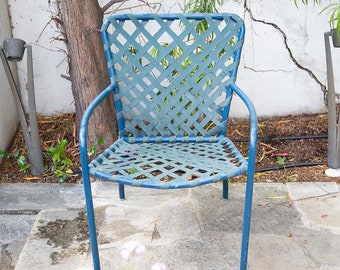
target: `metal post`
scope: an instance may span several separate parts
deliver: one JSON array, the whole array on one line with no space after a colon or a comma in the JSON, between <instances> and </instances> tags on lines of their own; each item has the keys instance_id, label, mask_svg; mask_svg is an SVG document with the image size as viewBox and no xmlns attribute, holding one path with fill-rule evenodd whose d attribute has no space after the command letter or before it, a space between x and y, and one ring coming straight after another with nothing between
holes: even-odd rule
<instances>
[{"instance_id":1,"label":"metal post","mask_svg":"<svg viewBox=\"0 0 340 270\"><path fill-rule=\"evenodd\" d=\"M340 168L340 125L336 125L340 122L337 120L336 111L335 89L334 80L333 67L331 54L331 50L329 38L331 36L331 32L324 33L325 45L326 56L327 72L327 80L328 90L327 94L328 116L328 154L327 158L328 164L332 169L336 169Z\"/></svg>"},{"instance_id":2,"label":"metal post","mask_svg":"<svg viewBox=\"0 0 340 270\"><path fill-rule=\"evenodd\" d=\"M41 147L39 134L38 129L36 111L34 90L33 75L33 68L32 51L30 45L26 45L27 49L28 49L27 56L28 73L27 74L28 78L29 106L29 115L30 125L27 124L25 114L24 107L20 95L19 90L16 85L9 65L8 61L20 61L22 58L22 56L9 56L5 54L4 47L0 46L0 57L2 61L15 101L17 105L18 113L21 126L23 130L23 134L27 149L28 154L28 158L30 165L30 171L33 176L40 175L44 173L44 169L43 158ZM21 44L24 45L25 43L23 41L19 40ZM18 40L13 39L14 42Z\"/></svg>"},{"instance_id":3,"label":"metal post","mask_svg":"<svg viewBox=\"0 0 340 270\"><path fill-rule=\"evenodd\" d=\"M32 175L40 175L44 173L44 168L43 157L40 140L38 125L36 107L35 98L33 70L32 46L27 44L25 46L27 49L27 66L28 88L28 104L29 112L30 130L32 149L31 159L29 158L30 163L31 167L31 171ZM33 158L33 163L32 161Z\"/></svg>"}]
</instances>

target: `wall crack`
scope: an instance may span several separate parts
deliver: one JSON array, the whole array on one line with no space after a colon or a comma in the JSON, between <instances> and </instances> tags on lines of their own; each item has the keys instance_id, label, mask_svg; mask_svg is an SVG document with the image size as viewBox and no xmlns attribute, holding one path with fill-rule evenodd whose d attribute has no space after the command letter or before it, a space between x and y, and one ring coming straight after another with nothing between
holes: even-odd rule
<instances>
[{"instance_id":1,"label":"wall crack","mask_svg":"<svg viewBox=\"0 0 340 270\"><path fill-rule=\"evenodd\" d=\"M251 9L248 4L247 0L244 0L244 14L248 13L252 21L270 26L280 33L283 39L285 47L288 52L290 58L296 67L302 70L308 74L320 87L324 95L324 99L326 100L327 89L325 85L319 80L312 70L304 66L297 60L293 54L292 50L288 44L288 40L287 36L283 30L277 24L260 19L254 17ZM244 67L248 69L255 70L253 69L248 67Z\"/></svg>"},{"instance_id":2,"label":"wall crack","mask_svg":"<svg viewBox=\"0 0 340 270\"><path fill-rule=\"evenodd\" d=\"M250 67L245 64L244 63L244 68L247 69L251 70L251 71L260 73L273 72L279 72L290 73L294 71L292 70L276 69L257 69Z\"/></svg>"}]
</instances>

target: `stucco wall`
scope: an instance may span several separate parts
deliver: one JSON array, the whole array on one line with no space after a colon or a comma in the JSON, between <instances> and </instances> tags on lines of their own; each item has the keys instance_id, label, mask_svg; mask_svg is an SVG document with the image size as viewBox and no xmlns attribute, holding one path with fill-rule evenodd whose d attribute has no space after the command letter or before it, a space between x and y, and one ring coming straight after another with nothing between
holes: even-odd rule
<instances>
[{"instance_id":1,"label":"stucco wall","mask_svg":"<svg viewBox=\"0 0 340 270\"><path fill-rule=\"evenodd\" d=\"M329 29L328 21L328 14L317 16L322 7L310 5L306 7L302 5L297 10L292 1L282 0L271 1L245 0L225 0L225 5L218 10L222 12L235 12L245 19L247 28L245 44L238 79L238 83L253 100L260 117L307 113L316 113L325 111L324 96L319 83L326 84L326 71L323 33ZM51 11L47 0L30 0L22 1L9 0L14 36L25 40L33 45L37 107L40 114L56 114L74 110L70 83L59 76L67 73L66 55L59 51L65 49L62 42L53 41L53 38L58 36L54 23L50 23ZM163 0L164 5L160 12L180 12L183 3L179 0ZM21 63L18 69L21 87L24 91L25 97L26 71L25 63ZM235 105L232 110L235 117L244 116L241 106ZM296 63L300 64L314 74L320 83L316 82L306 71L298 67ZM334 52L334 62L339 63L340 50ZM289 55L288 46L294 59ZM285 37L287 41L287 46L284 42ZM143 9L148 12L148 8Z\"/></svg>"},{"instance_id":2,"label":"stucco wall","mask_svg":"<svg viewBox=\"0 0 340 270\"><path fill-rule=\"evenodd\" d=\"M260 116L269 116L308 113L317 113L325 110L324 93L320 84L326 85L326 70L324 40L323 33L329 30L328 15L317 16L322 7L310 5L306 7L301 4L298 10L291 1L247 1L247 8L242 10L246 24L247 33L239 77L239 83L251 96ZM339 62L339 53L334 55L334 61ZM316 79L311 78L310 73L314 74Z\"/></svg>"},{"instance_id":3,"label":"stucco wall","mask_svg":"<svg viewBox=\"0 0 340 270\"><path fill-rule=\"evenodd\" d=\"M0 63L0 150L6 151L9 145L16 130L18 126L18 122L17 111L14 100L7 78L1 60ZM8 11L6 0L0 0L0 38L1 46L3 40L11 37L10 24L7 10ZM13 72L15 72L14 66L12 65Z\"/></svg>"},{"instance_id":4,"label":"stucco wall","mask_svg":"<svg viewBox=\"0 0 340 270\"><path fill-rule=\"evenodd\" d=\"M54 13L53 6L50 8L47 0L8 0L13 30L12 28L13 37L22 39L33 46L34 80L37 110L39 114L48 115L74 111L73 99L70 81L61 78L61 74L67 74L68 69L64 43L59 41L54 41L55 38L60 38L59 34L51 17ZM18 72L22 95L25 105L27 102L27 91L26 86L27 82L26 61L26 54L23 60L18 65Z\"/></svg>"}]
</instances>

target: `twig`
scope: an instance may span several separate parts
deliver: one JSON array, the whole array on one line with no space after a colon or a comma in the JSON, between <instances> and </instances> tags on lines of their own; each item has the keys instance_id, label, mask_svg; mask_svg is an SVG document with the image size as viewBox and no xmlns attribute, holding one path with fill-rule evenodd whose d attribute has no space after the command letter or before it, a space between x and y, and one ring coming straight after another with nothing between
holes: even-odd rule
<instances>
[{"instance_id":1,"label":"twig","mask_svg":"<svg viewBox=\"0 0 340 270\"><path fill-rule=\"evenodd\" d=\"M271 146L271 145L261 142L258 143L266 147L270 148L275 151L279 149L276 148Z\"/></svg>"},{"instance_id":2,"label":"twig","mask_svg":"<svg viewBox=\"0 0 340 270\"><path fill-rule=\"evenodd\" d=\"M62 74L59 76L67 80L71 81L71 77L64 74Z\"/></svg>"},{"instance_id":3,"label":"twig","mask_svg":"<svg viewBox=\"0 0 340 270\"><path fill-rule=\"evenodd\" d=\"M125 2L127 0L110 0L109 2L102 7L102 9L101 9L103 13L107 11L113 4L121 2Z\"/></svg>"}]
</instances>

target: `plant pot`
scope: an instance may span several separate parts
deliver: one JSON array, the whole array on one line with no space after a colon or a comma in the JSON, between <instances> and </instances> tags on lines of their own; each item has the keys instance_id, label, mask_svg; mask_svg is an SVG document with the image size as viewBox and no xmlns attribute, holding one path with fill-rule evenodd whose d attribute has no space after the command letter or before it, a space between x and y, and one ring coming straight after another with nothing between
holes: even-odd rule
<instances>
[{"instance_id":1,"label":"plant pot","mask_svg":"<svg viewBox=\"0 0 340 270\"><path fill-rule=\"evenodd\" d=\"M340 47L340 33L337 32L337 29L331 29L331 34L332 38L333 46L337 48Z\"/></svg>"},{"instance_id":2,"label":"plant pot","mask_svg":"<svg viewBox=\"0 0 340 270\"><path fill-rule=\"evenodd\" d=\"M17 62L22 60L25 48L25 41L18 39L12 38L14 39L7 39L3 41L3 46L5 53L6 58L8 61L12 61Z\"/></svg>"}]
</instances>

